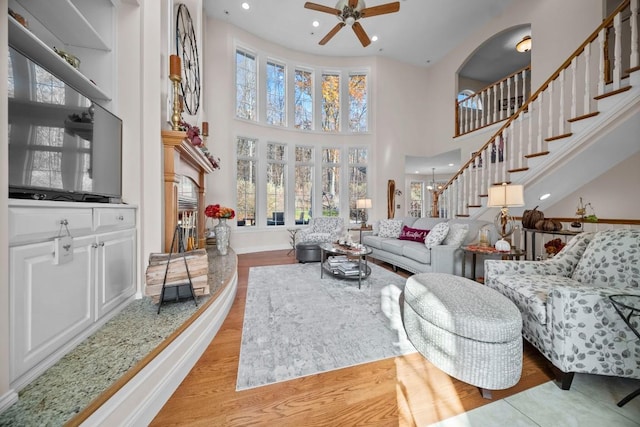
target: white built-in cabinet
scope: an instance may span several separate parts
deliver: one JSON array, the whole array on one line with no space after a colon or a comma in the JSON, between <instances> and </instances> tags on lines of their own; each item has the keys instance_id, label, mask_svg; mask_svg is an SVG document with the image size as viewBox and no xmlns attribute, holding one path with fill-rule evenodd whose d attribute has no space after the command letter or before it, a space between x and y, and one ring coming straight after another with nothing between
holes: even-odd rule
<instances>
[{"instance_id":1,"label":"white built-in cabinet","mask_svg":"<svg viewBox=\"0 0 640 427\"><path fill-rule=\"evenodd\" d=\"M10 270L9 294L10 300L10 367L12 388L22 388L98 328L134 297L137 288L136 253L136 209L127 205L60 202L11 200L9 206L10 251ZM55 237L71 235L73 239L73 259L68 263L55 264Z\"/></svg>"},{"instance_id":2,"label":"white built-in cabinet","mask_svg":"<svg viewBox=\"0 0 640 427\"><path fill-rule=\"evenodd\" d=\"M28 29L10 17L8 22L9 44L59 77L92 100L108 108L115 92L116 61L115 56L116 11L112 0L9 0L9 8L23 16L28 22ZM54 47L74 55L81 60L79 69L73 68L53 50Z\"/></svg>"}]
</instances>

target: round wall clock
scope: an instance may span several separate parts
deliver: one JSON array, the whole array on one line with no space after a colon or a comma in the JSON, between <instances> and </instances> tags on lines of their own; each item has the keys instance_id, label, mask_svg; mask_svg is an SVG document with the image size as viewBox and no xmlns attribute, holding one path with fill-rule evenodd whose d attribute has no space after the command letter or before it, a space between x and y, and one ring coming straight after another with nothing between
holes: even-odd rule
<instances>
[{"instance_id":1,"label":"round wall clock","mask_svg":"<svg viewBox=\"0 0 640 427\"><path fill-rule=\"evenodd\" d=\"M182 64L182 73L181 90L184 102L184 106L190 115L195 115L199 108L201 87L200 82L199 59L197 42L192 20L189 12L185 4L180 4L177 11L176 20L176 54L181 58Z\"/></svg>"}]
</instances>

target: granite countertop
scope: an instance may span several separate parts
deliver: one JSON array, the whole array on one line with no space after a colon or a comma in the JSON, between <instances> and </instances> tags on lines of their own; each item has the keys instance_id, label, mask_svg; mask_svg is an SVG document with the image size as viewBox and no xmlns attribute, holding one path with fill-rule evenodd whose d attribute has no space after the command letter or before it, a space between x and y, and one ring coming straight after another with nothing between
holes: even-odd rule
<instances>
[{"instance_id":1,"label":"granite countertop","mask_svg":"<svg viewBox=\"0 0 640 427\"><path fill-rule=\"evenodd\" d=\"M233 277L237 268L237 255L230 249L227 255L222 257L214 247L207 249L209 260L208 280L211 294L198 297L198 306L190 299L164 303L159 314L157 305L148 297L133 301L103 326L36 379L19 392L19 401L0 415L0 426L63 425L83 409L130 369L136 366L142 359L193 315L198 314L205 308L207 301Z\"/></svg>"}]
</instances>

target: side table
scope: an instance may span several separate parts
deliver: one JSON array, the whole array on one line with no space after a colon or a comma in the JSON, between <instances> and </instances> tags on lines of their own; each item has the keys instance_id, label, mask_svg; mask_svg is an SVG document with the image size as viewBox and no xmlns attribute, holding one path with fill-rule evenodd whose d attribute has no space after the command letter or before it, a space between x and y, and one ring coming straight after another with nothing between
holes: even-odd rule
<instances>
[{"instance_id":1,"label":"side table","mask_svg":"<svg viewBox=\"0 0 640 427\"><path fill-rule=\"evenodd\" d=\"M365 231L372 231L373 229L374 228L370 225L368 225L364 227L353 227L348 229L348 231L359 231L359 243L362 243L362 232Z\"/></svg>"},{"instance_id":2,"label":"side table","mask_svg":"<svg viewBox=\"0 0 640 427\"><path fill-rule=\"evenodd\" d=\"M465 255L468 253L472 253L472 280L483 283L483 280L476 278L476 264L477 256L501 256L501 259L505 260L510 259L520 259L526 256L526 252L519 249L513 248L509 251L499 251L491 246L486 247L473 245L469 245L461 248ZM463 258L462 269L462 277L466 277L466 256Z\"/></svg>"},{"instance_id":3,"label":"side table","mask_svg":"<svg viewBox=\"0 0 640 427\"><path fill-rule=\"evenodd\" d=\"M632 323L632 318L636 317L640 318L640 295L624 294L617 294L615 295L610 295L609 298L617 312L634 334L640 339L640 332L638 329L639 322ZM625 397L619 402L617 404L618 407L622 407L632 399L640 395L640 388Z\"/></svg>"}]
</instances>

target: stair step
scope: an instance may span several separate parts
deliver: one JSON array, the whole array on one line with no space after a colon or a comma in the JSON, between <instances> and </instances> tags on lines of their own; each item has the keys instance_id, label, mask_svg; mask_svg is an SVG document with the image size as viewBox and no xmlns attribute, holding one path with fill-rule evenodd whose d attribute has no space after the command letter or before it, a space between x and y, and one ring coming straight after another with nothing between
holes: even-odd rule
<instances>
[{"instance_id":1,"label":"stair step","mask_svg":"<svg viewBox=\"0 0 640 427\"><path fill-rule=\"evenodd\" d=\"M551 152L547 151L542 151L544 152L540 152L531 154L524 155L524 157L528 159L543 156L547 155Z\"/></svg>"},{"instance_id":2,"label":"stair step","mask_svg":"<svg viewBox=\"0 0 640 427\"><path fill-rule=\"evenodd\" d=\"M481 205L467 205L467 208L480 208L483 206Z\"/></svg>"},{"instance_id":3,"label":"stair step","mask_svg":"<svg viewBox=\"0 0 640 427\"><path fill-rule=\"evenodd\" d=\"M483 198L489 197L488 196L488 194L481 194L479 195L478 196L478 197Z\"/></svg>"},{"instance_id":4,"label":"stair step","mask_svg":"<svg viewBox=\"0 0 640 427\"><path fill-rule=\"evenodd\" d=\"M640 69L640 65L633 67L626 70L625 69L625 74L630 74L636 71L639 71Z\"/></svg>"},{"instance_id":5,"label":"stair step","mask_svg":"<svg viewBox=\"0 0 640 427\"><path fill-rule=\"evenodd\" d=\"M565 138L569 137L573 135L573 133L566 133L564 134L555 136L547 138L544 139L546 140L544 141L549 142Z\"/></svg>"},{"instance_id":6,"label":"stair step","mask_svg":"<svg viewBox=\"0 0 640 427\"><path fill-rule=\"evenodd\" d=\"M601 113L599 111L595 111L595 112L590 113L580 116L575 117L567 120L567 121L571 123L575 122L589 118L596 116Z\"/></svg>"},{"instance_id":7,"label":"stair step","mask_svg":"<svg viewBox=\"0 0 640 427\"><path fill-rule=\"evenodd\" d=\"M508 171L509 173L513 173L527 171L530 169L527 167L523 167L521 168L509 169Z\"/></svg>"},{"instance_id":8,"label":"stair step","mask_svg":"<svg viewBox=\"0 0 640 427\"><path fill-rule=\"evenodd\" d=\"M625 92L631 89L630 85L603 94L595 96L594 99L597 100L603 99L617 94Z\"/></svg>"},{"instance_id":9,"label":"stair step","mask_svg":"<svg viewBox=\"0 0 640 427\"><path fill-rule=\"evenodd\" d=\"M467 218L471 216L467 214L466 214L456 214L456 217L461 218Z\"/></svg>"}]
</instances>

